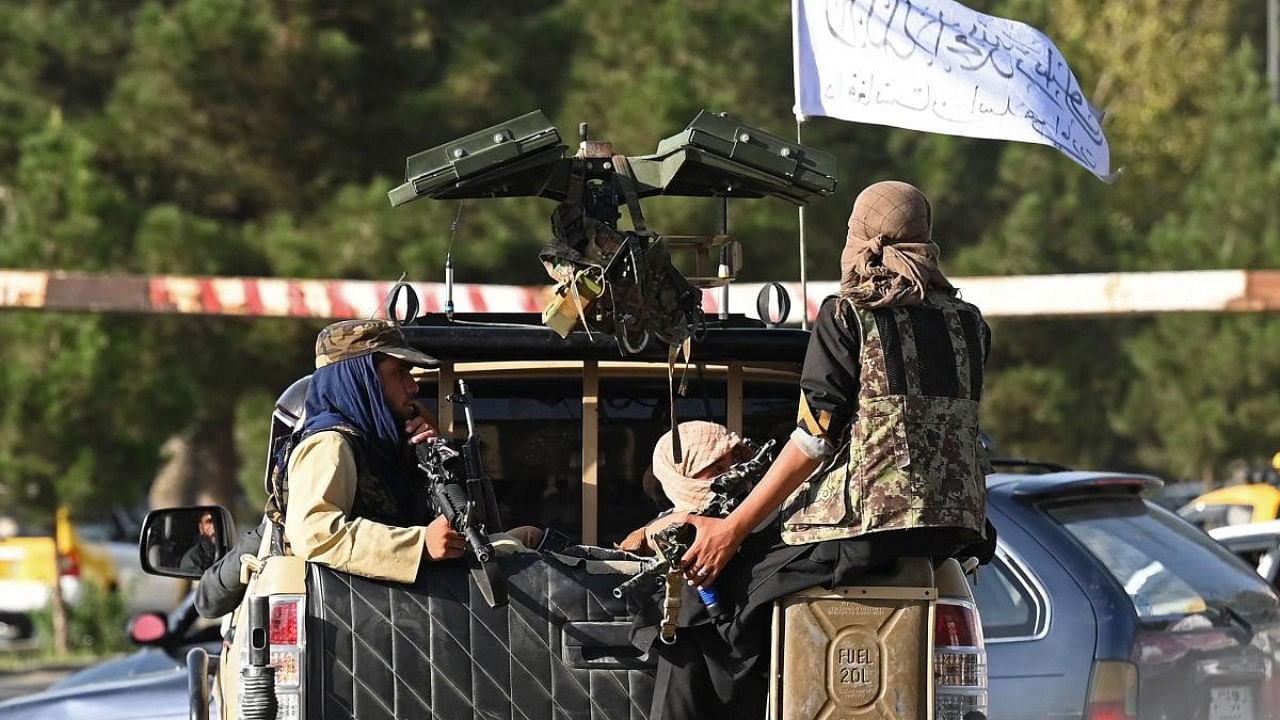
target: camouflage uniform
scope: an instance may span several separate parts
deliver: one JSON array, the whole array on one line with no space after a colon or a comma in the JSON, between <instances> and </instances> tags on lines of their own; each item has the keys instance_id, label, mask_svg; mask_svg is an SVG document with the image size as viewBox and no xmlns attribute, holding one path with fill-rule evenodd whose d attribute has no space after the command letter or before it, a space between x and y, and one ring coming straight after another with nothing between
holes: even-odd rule
<instances>
[{"instance_id":1,"label":"camouflage uniform","mask_svg":"<svg viewBox=\"0 0 1280 720\"><path fill-rule=\"evenodd\" d=\"M789 545L858 537L881 531L917 528L963 528L982 533L985 517L985 458L979 440L978 419L989 333L979 309L947 292L932 292L923 304L868 309L846 299L830 298L824 304L817 321L806 364L797 433L840 445L840 450L787 500L783 512L783 538ZM832 354L850 356L842 367L819 371Z\"/></svg>"},{"instance_id":2,"label":"camouflage uniform","mask_svg":"<svg viewBox=\"0 0 1280 720\"><path fill-rule=\"evenodd\" d=\"M337 362L373 353L380 353L401 359L412 365L423 367L433 367L439 364L436 359L409 346L398 324L388 320L374 319L338 321L324 328L317 337L315 350L316 358L315 364L318 369Z\"/></svg>"}]
</instances>

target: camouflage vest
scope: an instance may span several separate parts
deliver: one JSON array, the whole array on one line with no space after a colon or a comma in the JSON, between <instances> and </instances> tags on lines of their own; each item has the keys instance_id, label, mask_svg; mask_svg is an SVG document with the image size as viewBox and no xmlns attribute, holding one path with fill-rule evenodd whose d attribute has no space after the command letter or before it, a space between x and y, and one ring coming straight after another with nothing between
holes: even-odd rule
<instances>
[{"instance_id":1,"label":"camouflage vest","mask_svg":"<svg viewBox=\"0 0 1280 720\"><path fill-rule=\"evenodd\" d=\"M840 302L838 315L850 329L860 334L860 385L857 397L857 412L850 425L848 441L834 458L795 491L784 506L783 538L789 545L854 537L883 530L934 527L960 527L982 532L985 518L985 454L979 442L978 426L985 351L980 310L947 294L931 293L925 305L873 309L861 308L848 301Z\"/></svg>"},{"instance_id":2,"label":"camouflage vest","mask_svg":"<svg viewBox=\"0 0 1280 720\"><path fill-rule=\"evenodd\" d=\"M350 516L366 518L383 524L408 526L414 523L404 520L414 510L400 508L394 496L382 480L373 476L362 461L359 446L355 441L360 435L358 430L347 426L336 426L330 429L338 432L348 439L355 456L357 471L357 487ZM272 469L271 490L266 507L266 514L274 522L283 524L288 497L288 478L287 467L292 450L301 439L297 433L288 440L283 466L278 464Z\"/></svg>"}]
</instances>

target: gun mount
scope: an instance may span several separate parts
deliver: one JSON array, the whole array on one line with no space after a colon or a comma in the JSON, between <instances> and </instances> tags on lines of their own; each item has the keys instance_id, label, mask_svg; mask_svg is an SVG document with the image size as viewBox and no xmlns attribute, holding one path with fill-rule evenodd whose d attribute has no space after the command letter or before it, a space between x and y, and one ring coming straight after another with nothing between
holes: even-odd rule
<instances>
[{"instance_id":1,"label":"gun mount","mask_svg":"<svg viewBox=\"0 0 1280 720\"><path fill-rule=\"evenodd\" d=\"M754 198L777 197L799 205L832 194L836 185L834 156L747 125L726 114L703 110L680 132L660 141L653 155L626 156L636 178L636 197L669 196ZM388 193L394 207L422 198L447 199L511 197L543 197L561 202L569 197L572 162L560 134L541 111L535 111L412 155L406 161L406 182ZM611 172L607 158L597 158L597 163L588 163L588 170ZM619 197L613 211L624 201Z\"/></svg>"}]
</instances>

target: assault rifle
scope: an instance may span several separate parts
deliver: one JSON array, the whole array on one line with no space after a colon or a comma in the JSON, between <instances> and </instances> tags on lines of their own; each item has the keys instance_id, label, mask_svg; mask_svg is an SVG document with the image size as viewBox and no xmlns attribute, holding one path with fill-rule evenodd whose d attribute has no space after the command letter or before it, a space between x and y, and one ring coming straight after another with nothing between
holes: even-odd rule
<instances>
[{"instance_id":1,"label":"assault rifle","mask_svg":"<svg viewBox=\"0 0 1280 720\"><path fill-rule=\"evenodd\" d=\"M480 454L480 440L475 428L469 405L471 399L464 380L458 379L458 391L446 399L463 407L468 433L460 452L452 448L447 439L437 438L415 446L419 470L424 474L432 505L468 543L470 551L467 556L472 576L489 606L498 607L507 604L507 592L488 533L502 529L490 480L483 470ZM462 460L461 477L457 467L460 456Z\"/></svg>"},{"instance_id":2,"label":"assault rifle","mask_svg":"<svg viewBox=\"0 0 1280 720\"><path fill-rule=\"evenodd\" d=\"M695 528L686 522L667 526L653 535L657 558L644 561L641 571L614 589L614 596L620 599L633 590L653 581L664 585L666 590L663 605L663 615L660 637L666 643L673 643L680 606L680 576L683 569L683 557L695 540ZM711 480L712 499L696 514L714 517L727 517L748 494L773 461L772 450L777 441L771 440L758 448L747 439L743 443L755 452L750 459L732 466L726 471ZM697 589L712 619L718 619L722 613L717 592L714 587Z\"/></svg>"}]
</instances>

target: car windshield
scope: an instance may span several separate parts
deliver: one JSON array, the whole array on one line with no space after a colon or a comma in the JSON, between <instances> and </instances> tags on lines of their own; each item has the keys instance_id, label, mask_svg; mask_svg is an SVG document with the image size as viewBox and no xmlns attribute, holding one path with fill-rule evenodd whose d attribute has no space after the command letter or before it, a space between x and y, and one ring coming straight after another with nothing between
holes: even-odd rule
<instances>
[{"instance_id":1,"label":"car windshield","mask_svg":"<svg viewBox=\"0 0 1280 720\"><path fill-rule=\"evenodd\" d=\"M1275 596L1257 575L1209 537L1172 514L1138 498L1108 497L1048 504L1043 508L1092 554L1125 589L1140 619L1157 625L1194 614L1216 615L1228 608L1253 622L1274 620L1277 613Z\"/></svg>"}]
</instances>

